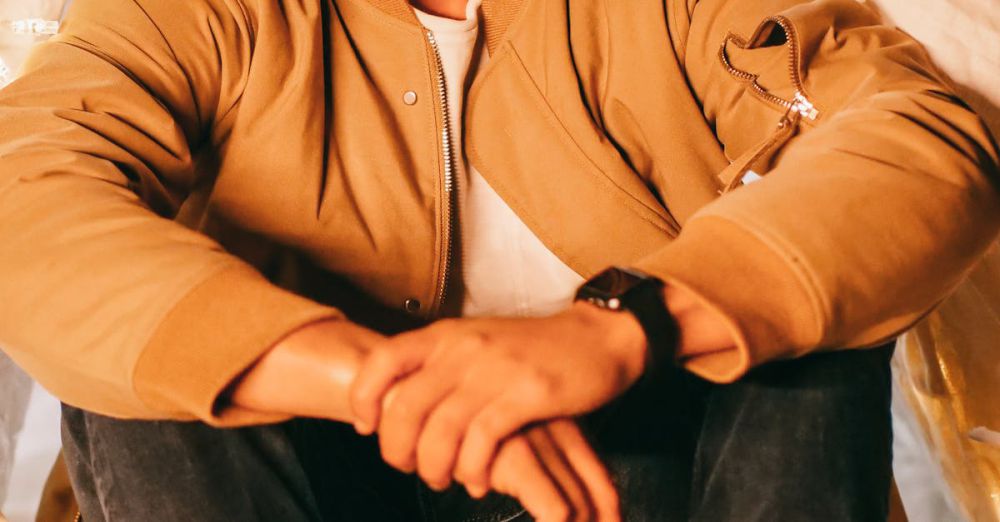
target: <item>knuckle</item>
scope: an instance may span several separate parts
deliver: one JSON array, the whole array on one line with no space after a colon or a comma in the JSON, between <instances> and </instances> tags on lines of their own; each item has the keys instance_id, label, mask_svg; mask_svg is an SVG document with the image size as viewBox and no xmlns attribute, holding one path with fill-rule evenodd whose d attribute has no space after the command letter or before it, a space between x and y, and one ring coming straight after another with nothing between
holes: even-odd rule
<instances>
[{"instance_id":1,"label":"knuckle","mask_svg":"<svg viewBox=\"0 0 1000 522\"><path fill-rule=\"evenodd\" d=\"M436 415L433 425L428 427L428 431L433 433L438 442L438 445L451 442L463 428L463 419L459 413L450 411L446 411Z\"/></svg>"},{"instance_id":2,"label":"knuckle","mask_svg":"<svg viewBox=\"0 0 1000 522\"><path fill-rule=\"evenodd\" d=\"M483 346L483 342L480 336L476 332L461 331L449 336L442 342L446 347L446 351L454 358L466 360L471 356L481 351Z\"/></svg>"},{"instance_id":3,"label":"knuckle","mask_svg":"<svg viewBox=\"0 0 1000 522\"><path fill-rule=\"evenodd\" d=\"M515 436L504 442L499 451L500 454L507 453L522 458L526 456L533 456L534 454L530 444L526 438L522 436Z\"/></svg>"},{"instance_id":4,"label":"knuckle","mask_svg":"<svg viewBox=\"0 0 1000 522\"><path fill-rule=\"evenodd\" d=\"M429 472L442 470L455 451L455 438L448 436L442 436L437 432L432 433L428 430L421 435L417 450L418 464Z\"/></svg>"},{"instance_id":5,"label":"knuckle","mask_svg":"<svg viewBox=\"0 0 1000 522\"><path fill-rule=\"evenodd\" d=\"M490 344L490 336L486 333L475 331L465 333L462 340L464 347L469 350L480 350L486 347Z\"/></svg>"},{"instance_id":6,"label":"knuckle","mask_svg":"<svg viewBox=\"0 0 1000 522\"><path fill-rule=\"evenodd\" d=\"M356 408L360 406L366 406L373 401L374 392L369 387L355 386L349 392L349 398L352 405Z\"/></svg>"},{"instance_id":7,"label":"knuckle","mask_svg":"<svg viewBox=\"0 0 1000 522\"><path fill-rule=\"evenodd\" d=\"M418 451L417 457L418 471L419 476L426 482L431 483L435 482L441 479L442 472L441 457L440 453L433 448L421 447Z\"/></svg>"},{"instance_id":8,"label":"knuckle","mask_svg":"<svg viewBox=\"0 0 1000 522\"><path fill-rule=\"evenodd\" d=\"M361 400L374 400L380 383L377 382L378 376L373 372L363 372L355 381L351 386L351 395Z\"/></svg>"},{"instance_id":9,"label":"knuckle","mask_svg":"<svg viewBox=\"0 0 1000 522\"><path fill-rule=\"evenodd\" d=\"M500 414L494 415L481 415L471 423L468 429L467 436L473 440L480 442L489 442L499 437L498 433L500 430Z\"/></svg>"},{"instance_id":10,"label":"knuckle","mask_svg":"<svg viewBox=\"0 0 1000 522\"><path fill-rule=\"evenodd\" d=\"M386 408L385 416L393 422L409 424L413 420L419 415L418 406L414 398L414 394L407 390L406 391L400 390L400 393L394 396Z\"/></svg>"},{"instance_id":11,"label":"knuckle","mask_svg":"<svg viewBox=\"0 0 1000 522\"><path fill-rule=\"evenodd\" d=\"M554 395L555 387L551 380L542 372L536 370L525 372L519 384L519 396L523 398L534 402L546 400Z\"/></svg>"},{"instance_id":12,"label":"knuckle","mask_svg":"<svg viewBox=\"0 0 1000 522\"><path fill-rule=\"evenodd\" d=\"M368 354L368 365L381 369L393 369L399 365L400 358L397 351L386 349L377 349Z\"/></svg>"},{"instance_id":13,"label":"knuckle","mask_svg":"<svg viewBox=\"0 0 1000 522\"><path fill-rule=\"evenodd\" d=\"M478 472L473 468L473 464L460 460L456 465L453 475L456 481L457 481L468 486L474 486L481 485L484 479L480 477ZM488 477L484 480L494 480L497 471L494 467L494 476Z\"/></svg>"},{"instance_id":14,"label":"knuckle","mask_svg":"<svg viewBox=\"0 0 1000 522\"><path fill-rule=\"evenodd\" d=\"M486 469L482 469L482 464L479 459L478 455L471 455L464 451L457 462L453 473L456 480L464 484L471 485L482 485L483 481L487 481L491 478L486 476ZM507 464L501 460L501 464L493 467L494 474Z\"/></svg>"}]
</instances>

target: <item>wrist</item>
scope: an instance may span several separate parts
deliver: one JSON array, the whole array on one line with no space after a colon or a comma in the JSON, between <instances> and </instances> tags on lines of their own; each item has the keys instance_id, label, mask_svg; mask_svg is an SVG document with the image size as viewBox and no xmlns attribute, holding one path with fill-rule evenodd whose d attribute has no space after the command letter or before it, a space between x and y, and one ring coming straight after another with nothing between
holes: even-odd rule
<instances>
[{"instance_id":1,"label":"wrist","mask_svg":"<svg viewBox=\"0 0 1000 522\"><path fill-rule=\"evenodd\" d=\"M586 301L576 301L573 306L573 311L583 317L591 324L597 324L599 329L603 332L607 340L606 346L618 355L630 381L635 381L645 372L648 358L648 340L646 334L637 318L633 314L605 309Z\"/></svg>"},{"instance_id":2,"label":"wrist","mask_svg":"<svg viewBox=\"0 0 1000 522\"><path fill-rule=\"evenodd\" d=\"M664 290L665 285L659 278L631 268L612 267L591 278L577 293L577 300L589 302L599 308L622 315L627 316L637 324L643 333L644 359L641 373L657 373L663 369L677 364L677 347L679 339L679 326L667 306Z\"/></svg>"},{"instance_id":3,"label":"wrist","mask_svg":"<svg viewBox=\"0 0 1000 522\"><path fill-rule=\"evenodd\" d=\"M384 339L381 335L345 320L327 320L306 325L292 332L280 341L249 369L241 380L235 384L232 395L233 404L263 412L325 418L350 422L354 419L348 401L348 390L358 371L364 355L377 343Z\"/></svg>"},{"instance_id":4,"label":"wrist","mask_svg":"<svg viewBox=\"0 0 1000 522\"><path fill-rule=\"evenodd\" d=\"M682 287L669 285L664 288L664 298L668 308L678 325L679 334L677 356L682 361L713 353L737 349L736 334L728 325L724 314L708 305L694 293Z\"/></svg>"}]
</instances>

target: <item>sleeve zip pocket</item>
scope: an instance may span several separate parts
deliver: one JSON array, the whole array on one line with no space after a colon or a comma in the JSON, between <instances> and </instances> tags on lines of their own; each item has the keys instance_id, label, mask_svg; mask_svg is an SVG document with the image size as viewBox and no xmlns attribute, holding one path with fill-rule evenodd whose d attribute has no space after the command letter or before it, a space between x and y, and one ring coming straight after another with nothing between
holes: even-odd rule
<instances>
[{"instance_id":1,"label":"sleeve zip pocket","mask_svg":"<svg viewBox=\"0 0 1000 522\"><path fill-rule=\"evenodd\" d=\"M786 110L774 132L759 144L740 156L718 175L721 188L719 193L723 194L739 187L748 171L752 170L761 175L765 175L775 154L794 136L802 120L815 121L820 115L820 111L809 98L803 85L801 70L801 50L794 27L790 20L780 15L766 18L758 27L749 40L732 33L728 33L718 53L720 61L730 75L745 84L750 93L760 100ZM789 54L788 71L795 93L793 99L785 99L770 92L758 83L758 75L737 68L729 59L728 48L730 43L740 49L748 50L760 47L774 30L776 24L784 31Z\"/></svg>"}]
</instances>

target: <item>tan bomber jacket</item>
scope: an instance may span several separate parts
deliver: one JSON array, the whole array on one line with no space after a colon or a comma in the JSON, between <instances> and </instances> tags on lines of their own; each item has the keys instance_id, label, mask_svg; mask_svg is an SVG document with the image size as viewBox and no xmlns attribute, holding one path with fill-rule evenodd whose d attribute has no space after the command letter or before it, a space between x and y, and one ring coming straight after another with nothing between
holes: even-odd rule
<instances>
[{"instance_id":1,"label":"tan bomber jacket","mask_svg":"<svg viewBox=\"0 0 1000 522\"><path fill-rule=\"evenodd\" d=\"M60 34L34 52L21 78L0 93L0 345L49 389L70 404L122 418L200 419L219 426L266 422L269 416L216 405L225 387L285 334L319 318L347 316L388 330L437 316L453 260L450 251L455 194L446 190L453 164L441 140L444 122L435 50L404 0L75 0ZM486 0L483 8L490 63L472 87L464 117L467 158L550 249L585 278L612 264L635 266L691 290L725 317L739 340L739 348L688 360L690 370L721 383L735 379L756 364L818 350L865 347L892 337L926 314L962 277L998 232L997 149L979 119L961 102L918 44L901 32L882 26L868 7L853 0ZM742 173L751 169L766 177L741 187Z\"/></svg>"}]
</instances>

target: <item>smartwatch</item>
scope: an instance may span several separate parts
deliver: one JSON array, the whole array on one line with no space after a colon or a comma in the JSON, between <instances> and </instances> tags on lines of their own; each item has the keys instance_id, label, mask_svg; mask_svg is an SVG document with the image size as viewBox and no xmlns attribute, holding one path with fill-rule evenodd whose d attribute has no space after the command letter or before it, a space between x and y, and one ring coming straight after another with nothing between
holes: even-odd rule
<instances>
[{"instance_id":1,"label":"smartwatch","mask_svg":"<svg viewBox=\"0 0 1000 522\"><path fill-rule=\"evenodd\" d=\"M679 328L675 320L666 307L663 294L664 285L661 280L637 270L629 268L614 267L604 271L584 284L577 293L576 300L588 302L600 308L612 311L631 313L638 321L647 339L646 373L657 373L659 369L677 366L677 346L679 342Z\"/></svg>"}]
</instances>

